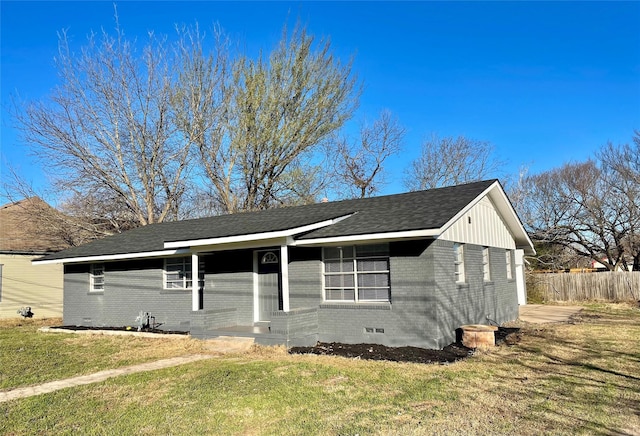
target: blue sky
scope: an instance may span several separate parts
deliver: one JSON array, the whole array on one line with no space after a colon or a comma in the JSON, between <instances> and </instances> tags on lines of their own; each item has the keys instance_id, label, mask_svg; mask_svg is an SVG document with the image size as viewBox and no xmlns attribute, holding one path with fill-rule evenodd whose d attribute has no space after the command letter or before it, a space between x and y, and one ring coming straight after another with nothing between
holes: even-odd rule
<instances>
[{"instance_id":1,"label":"blue sky","mask_svg":"<svg viewBox=\"0 0 640 436\"><path fill-rule=\"evenodd\" d=\"M354 70L364 82L364 91L355 121L375 118L382 109L391 110L408 130L404 152L390 163L386 193L402 192L402 169L419 153L421 141L435 132L441 136L460 135L493 143L498 158L507 162L506 172L515 174L522 165L535 174L561 165L565 162L586 160L605 142L629 143L635 129L640 129L640 2L189 2L146 2L118 1L117 5L121 26L128 35L143 38L148 30L171 35L175 24L198 24L205 29L218 22L229 35L242 41L249 52L271 48L279 40L283 23L294 24L298 17L316 37L330 37L335 54L344 59L355 55ZM28 156L28 149L20 143L6 110L12 94L18 93L24 98L42 98L56 83L56 73L52 66L57 47L57 32L66 28L77 48L85 42L88 32L113 28L113 2L1 1L1 77L2 125L0 159L3 178L9 164L39 187L44 185L41 166Z\"/></svg>"}]
</instances>

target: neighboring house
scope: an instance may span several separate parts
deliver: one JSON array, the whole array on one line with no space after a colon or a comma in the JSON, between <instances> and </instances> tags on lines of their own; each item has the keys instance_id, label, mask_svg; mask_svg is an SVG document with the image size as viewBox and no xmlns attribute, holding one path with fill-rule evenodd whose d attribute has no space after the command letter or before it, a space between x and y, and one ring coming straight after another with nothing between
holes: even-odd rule
<instances>
[{"instance_id":1,"label":"neighboring house","mask_svg":"<svg viewBox=\"0 0 640 436\"><path fill-rule=\"evenodd\" d=\"M149 313L163 328L189 330L193 336L246 335L256 337L256 342L298 345L326 341L440 348L454 341L456 328L471 323L504 322L518 318L518 304L525 301L522 252L534 253L533 246L498 181L492 180L445 188L379 197L316 204L149 225L45 257L36 263L46 265L64 264L64 323L97 326L134 325L139 312Z\"/></svg>"},{"instance_id":2,"label":"neighboring house","mask_svg":"<svg viewBox=\"0 0 640 436\"><path fill-rule=\"evenodd\" d=\"M44 255L69 247L44 226L36 218L46 210L52 210L44 201L36 197L0 206L0 319L19 317L18 311L23 307L30 307L36 318L62 317L63 287L63 266L56 264L37 266L32 265L32 260L40 258Z\"/></svg>"}]
</instances>

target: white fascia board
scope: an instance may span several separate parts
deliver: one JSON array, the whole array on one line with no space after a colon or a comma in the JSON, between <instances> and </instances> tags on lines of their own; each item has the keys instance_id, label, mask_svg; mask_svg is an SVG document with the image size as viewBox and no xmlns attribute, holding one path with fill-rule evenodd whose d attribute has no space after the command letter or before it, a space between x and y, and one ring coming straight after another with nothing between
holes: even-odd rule
<instances>
[{"instance_id":1,"label":"white fascia board","mask_svg":"<svg viewBox=\"0 0 640 436\"><path fill-rule=\"evenodd\" d=\"M435 238L441 234L441 229L426 229L424 230L419 230L379 233L372 234L352 235L333 237L320 238L312 239L296 240L293 245L299 246L310 245L331 245L349 242L370 241L375 241L379 242L406 239L427 238L425 237Z\"/></svg>"},{"instance_id":2,"label":"white fascia board","mask_svg":"<svg viewBox=\"0 0 640 436\"><path fill-rule=\"evenodd\" d=\"M87 256L81 257L56 259L52 260L36 260L32 261L32 264L37 265L64 263L98 262L120 260L141 258L162 257L174 255L187 254L191 252L187 249L176 249L172 250L168 250L148 252L131 253L108 255Z\"/></svg>"},{"instance_id":3,"label":"white fascia board","mask_svg":"<svg viewBox=\"0 0 640 436\"><path fill-rule=\"evenodd\" d=\"M167 242L164 245L165 248L180 248L200 246L211 246L244 242L266 240L282 238L286 238L298 234L314 230L328 226L351 216L352 214L303 226L294 228L277 231L249 234L238 235L225 237L179 241Z\"/></svg>"}]
</instances>

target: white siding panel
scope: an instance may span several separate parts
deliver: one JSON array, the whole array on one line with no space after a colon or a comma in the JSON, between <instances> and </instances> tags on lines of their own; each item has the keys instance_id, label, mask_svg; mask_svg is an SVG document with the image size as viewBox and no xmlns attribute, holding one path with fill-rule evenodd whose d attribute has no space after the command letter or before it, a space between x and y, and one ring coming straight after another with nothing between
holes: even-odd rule
<instances>
[{"instance_id":1,"label":"white siding panel","mask_svg":"<svg viewBox=\"0 0 640 436\"><path fill-rule=\"evenodd\" d=\"M63 268L62 264L46 265L32 265L30 261L41 256L6 254L0 254L0 264L3 264L2 279L2 288L0 296L0 319L9 318L19 318L17 310L25 306L31 306L36 318L62 317L63 287Z\"/></svg>"},{"instance_id":2,"label":"white siding panel","mask_svg":"<svg viewBox=\"0 0 640 436\"><path fill-rule=\"evenodd\" d=\"M457 221L448 228L443 233L438 239L446 240L455 242L511 249L516 249L514 238L492 202L488 197L484 197Z\"/></svg>"}]
</instances>

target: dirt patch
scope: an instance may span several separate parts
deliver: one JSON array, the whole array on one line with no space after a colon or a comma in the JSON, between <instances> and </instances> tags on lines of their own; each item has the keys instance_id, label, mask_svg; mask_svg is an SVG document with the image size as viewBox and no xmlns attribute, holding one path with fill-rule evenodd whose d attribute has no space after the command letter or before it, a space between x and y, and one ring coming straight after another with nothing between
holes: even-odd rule
<instances>
[{"instance_id":1,"label":"dirt patch","mask_svg":"<svg viewBox=\"0 0 640 436\"><path fill-rule=\"evenodd\" d=\"M332 343L319 343L312 347L293 347L289 350L289 354L309 354L338 356L359 359L432 364L448 364L464 359L472 355L476 351L457 342L449 345L440 350L434 350L415 347L389 347L377 344L354 344ZM496 332L496 346L511 346L521 341L521 333L519 328L511 327L500 327Z\"/></svg>"},{"instance_id":2,"label":"dirt patch","mask_svg":"<svg viewBox=\"0 0 640 436\"><path fill-rule=\"evenodd\" d=\"M190 333L186 331L162 330L157 328L143 328L139 330L133 327L104 327L82 326L56 326L54 327L49 327L52 329L57 329L79 331L98 331L102 330L115 331L126 331L135 332L137 331L149 333L168 334L187 335Z\"/></svg>"}]
</instances>

